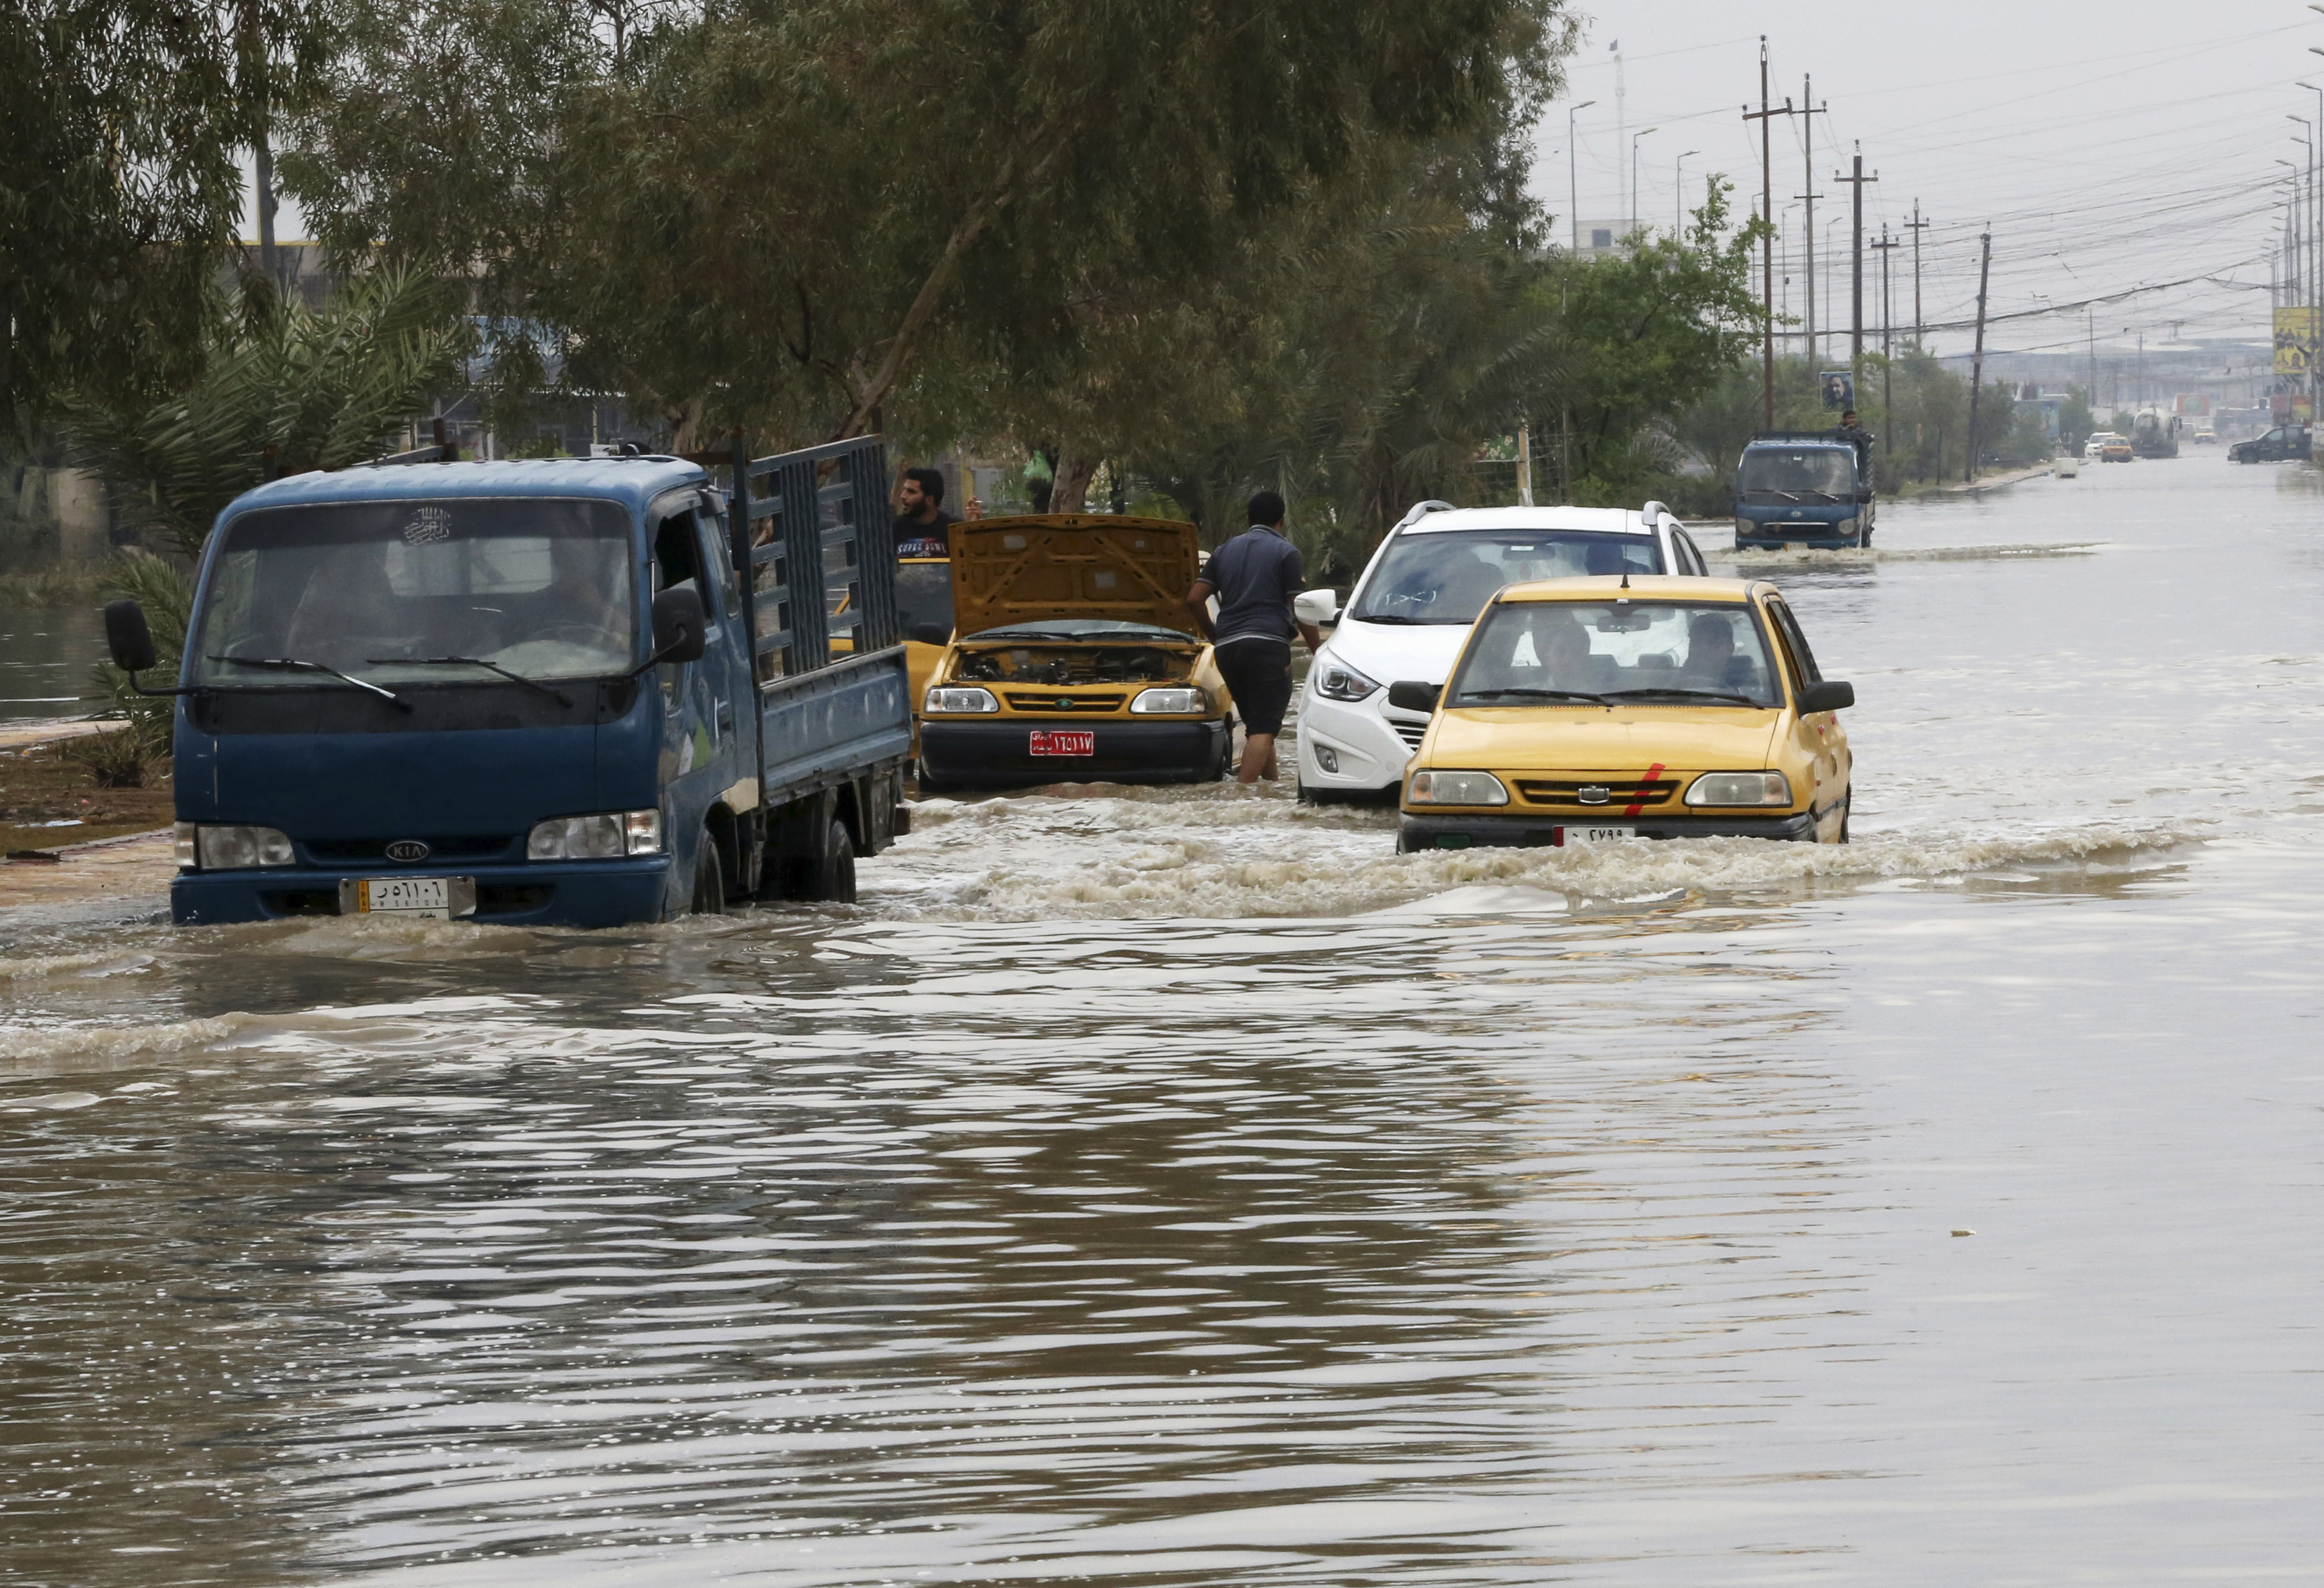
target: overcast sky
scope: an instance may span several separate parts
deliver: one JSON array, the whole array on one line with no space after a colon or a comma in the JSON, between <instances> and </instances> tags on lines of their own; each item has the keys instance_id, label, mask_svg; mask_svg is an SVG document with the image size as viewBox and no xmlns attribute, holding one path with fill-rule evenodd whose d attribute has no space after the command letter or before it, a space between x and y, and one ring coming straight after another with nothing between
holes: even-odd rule
<instances>
[{"instance_id":1,"label":"overcast sky","mask_svg":"<svg viewBox=\"0 0 2324 1588\"><path fill-rule=\"evenodd\" d=\"M1540 126L1536 190L1566 228L1570 210L1588 227L1621 222L1630 142L1618 128L1613 43L1620 44L1625 130L1658 129L1637 141L1640 220L1666 228L1674 223L1674 159L1687 151L1685 189L1697 202L1706 171L1735 179L1740 215L1758 202L1758 137L1738 113L1759 101L1758 35L1766 34L1774 100L1803 104L1803 74L1831 115L1815 116L1816 230L1831 238L1836 315L1819 304L1819 321L1847 328L1848 187L1832 181L1860 139L1865 160L1868 242L1886 225L1908 245L1892 254L1897 322L1911 321L1909 222L1917 199L1930 226L1922 235L1924 310L1932 326L1974 316L1979 231L1993 231L1992 313L2014 313L2197 276L2258 284L2257 291L2203 281L2095 307L2098 339L2166 341L2173 335L2267 337L2269 256L2282 213L2282 159L2307 162L2292 114L2316 117L2319 97L2294 79L2324 85L2324 19L2301 0L2224 5L2173 0L1960 0L1907 6L1879 0L1584 0L1585 40L1570 69L1571 102L1597 101L1579 113L1573 148L1580 203L1568 205L1567 106L1556 106ZM1777 117L1773 131L1775 205L1784 222L1790 312L1802 313L1802 119ZM2079 309L1994 326L1988 346L2021 350L2082 343L2087 321ZM1867 326L1878 323L1877 255L1867 253ZM1929 340L1940 351L1966 351L1968 331L1935 331Z\"/></svg>"}]
</instances>

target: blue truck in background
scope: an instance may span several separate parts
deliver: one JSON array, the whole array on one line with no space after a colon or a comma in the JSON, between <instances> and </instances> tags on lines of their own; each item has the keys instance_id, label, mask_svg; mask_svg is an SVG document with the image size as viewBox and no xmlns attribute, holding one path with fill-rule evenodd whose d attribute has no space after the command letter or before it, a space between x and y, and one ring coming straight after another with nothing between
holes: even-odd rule
<instances>
[{"instance_id":1,"label":"blue truck in background","mask_svg":"<svg viewBox=\"0 0 2324 1588\"><path fill-rule=\"evenodd\" d=\"M1868 546L1875 526L1876 503L1868 456L1841 431L1761 431L1745 446L1738 467L1735 506L1736 544L1738 549L1832 548Z\"/></svg>"},{"instance_id":2,"label":"blue truck in background","mask_svg":"<svg viewBox=\"0 0 2324 1588\"><path fill-rule=\"evenodd\" d=\"M178 873L171 895L176 921L205 924L333 915L429 917L509 924L604 927L718 911L746 899L853 900L855 857L877 854L907 826L901 781L911 747L911 705L886 538L888 483L883 448L873 437L755 460L735 442L723 488L701 463L664 456L458 464L436 448L343 471L302 474L261 485L226 507L204 547L180 677L173 694ZM134 601L106 611L112 654L134 677L156 662L149 624Z\"/></svg>"}]
</instances>

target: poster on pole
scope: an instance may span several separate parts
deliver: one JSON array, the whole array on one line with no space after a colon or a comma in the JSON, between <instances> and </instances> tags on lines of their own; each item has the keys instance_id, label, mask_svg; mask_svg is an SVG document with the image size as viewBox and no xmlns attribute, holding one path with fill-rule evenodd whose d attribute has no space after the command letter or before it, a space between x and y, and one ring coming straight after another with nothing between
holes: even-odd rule
<instances>
[{"instance_id":1,"label":"poster on pole","mask_svg":"<svg viewBox=\"0 0 2324 1588\"><path fill-rule=\"evenodd\" d=\"M2277 308L2273 312L2274 374L2306 378L2312 365L2317 344L2317 310L2311 307Z\"/></svg>"},{"instance_id":2,"label":"poster on pole","mask_svg":"<svg viewBox=\"0 0 2324 1588\"><path fill-rule=\"evenodd\" d=\"M1827 371L1819 375L1824 407L1829 410L1843 411L1854 408L1855 402L1851 374L1847 371Z\"/></svg>"}]
</instances>

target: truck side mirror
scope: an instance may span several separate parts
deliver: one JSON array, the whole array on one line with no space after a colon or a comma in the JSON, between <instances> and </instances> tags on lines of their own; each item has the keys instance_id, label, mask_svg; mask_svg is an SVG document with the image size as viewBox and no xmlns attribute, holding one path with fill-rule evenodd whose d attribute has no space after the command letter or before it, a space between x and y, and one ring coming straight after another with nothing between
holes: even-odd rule
<instances>
[{"instance_id":1,"label":"truck side mirror","mask_svg":"<svg viewBox=\"0 0 2324 1588\"><path fill-rule=\"evenodd\" d=\"M934 623L923 623L912 626L908 636L912 642L940 647L947 645L950 641L950 631L941 624Z\"/></svg>"},{"instance_id":2,"label":"truck side mirror","mask_svg":"<svg viewBox=\"0 0 2324 1588\"><path fill-rule=\"evenodd\" d=\"M1402 680L1390 684L1387 702L1398 709L1425 714L1432 714L1436 710L1443 686L1418 680Z\"/></svg>"},{"instance_id":3,"label":"truck side mirror","mask_svg":"<svg viewBox=\"0 0 2324 1588\"><path fill-rule=\"evenodd\" d=\"M1336 592L1328 588L1305 591L1294 597L1294 614L1298 622L1317 626L1333 623L1340 614Z\"/></svg>"},{"instance_id":4,"label":"truck side mirror","mask_svg":"<svg viewBox=\"0 0 2324 1588\"><path fill-rule=\"evenodd\" d=\"M1800 693L1800 709L1804 716L1851 707L1855 705L1855 694L1850 681L1828 679L1807 685Z\"/></svg>"},{"instance_id":5,"label":"truck side mirror","mask_svg":"<svg viewBox=\"0 0 2324 1588\"><path fill-rule=\"evenodd\" d=\"M115 665L132 675L155 667L158 656L147 620L139 603L132 598L109 603L103 613L109 651Z\"/></svg>"},{"instance_id":6,"label":"truck side mirror","mask_svg":"<svg viewBox=\"0 0 2324 1588\"><path fill-rule=\"evenodd\" d=\"M702 657L706 646L706 618L698 591L689 582L666 589L654 597L651 611L653 652L638 671L663 662L688 663Z\"/></svg>"}]
</instances>

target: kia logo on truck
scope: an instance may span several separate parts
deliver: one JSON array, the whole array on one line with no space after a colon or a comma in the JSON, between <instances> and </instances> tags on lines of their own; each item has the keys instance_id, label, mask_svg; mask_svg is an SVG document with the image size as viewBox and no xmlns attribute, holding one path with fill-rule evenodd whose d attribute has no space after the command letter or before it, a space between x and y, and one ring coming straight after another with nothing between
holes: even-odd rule
<instances>
[{"instance_id":1,"label":"kia logo on truck","mask_svg":"<svg viewBox=\"0 0 2324 1588\"><path fill-rule=\"evenodd\" d=\"M416 840L399 840L389 843L384 849L385 857L399 863L414 863L426 860L431 854L430 846L426 842Z\"/></svg>"}]
</instances>

